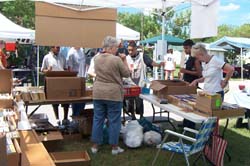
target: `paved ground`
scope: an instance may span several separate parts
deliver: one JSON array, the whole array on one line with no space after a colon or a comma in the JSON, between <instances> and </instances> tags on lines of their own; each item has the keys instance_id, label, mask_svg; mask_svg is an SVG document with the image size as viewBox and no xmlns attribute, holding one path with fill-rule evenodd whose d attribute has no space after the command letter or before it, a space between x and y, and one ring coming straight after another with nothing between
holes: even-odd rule
<instances>
[{"instance_id":1,"label":"paved ground","mask_svg":"<svg viewBox=\"0 0 250 166\"><path fill-rule=\"evenodd\" d=\"M36 113L46 113L49 118L49 121L54 125L56 125L55 117L53 111L52 106L50 105L43 105L45 106L41 106ZM230 81L229 84L230 87L228 88L230 89L228 93L226 93L225 97L225 101L227 101L232 97L231 93L234 91L238 90L238 85L242 83L242 82L242 81ZM144 107L145 109L144 116L151 120L152 117L152 109L151 104L145 101L144 102ZM173 114L170 114L171 119L178 122L182 121L183 118ZM63 119L63 110L60 106L60 113L59 111L60 119ZM35 107L36 106L30 106L28 112L31 112ZM69 114L69 119L71 119L72 111L70 107ZM93 108L93 105L91 104L89 104L85 107L88 108ZM166 118L167 114L162 114L163 118ZM247 82L245 81L243 81L244 84L247 85ZM250 84L248 81L248 87ZM160 117L158 116L157 118L159 119ZM156 109L158 109L157 107Z\"/></svg>"}]
</instances>

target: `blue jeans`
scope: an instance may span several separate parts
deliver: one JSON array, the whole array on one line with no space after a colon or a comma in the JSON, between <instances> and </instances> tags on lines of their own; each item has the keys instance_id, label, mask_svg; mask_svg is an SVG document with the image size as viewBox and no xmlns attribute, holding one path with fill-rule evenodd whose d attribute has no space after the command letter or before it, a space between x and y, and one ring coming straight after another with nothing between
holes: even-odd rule
<instances>
[{"instance_id":1,"label":"blue jeans","mask_svg":"<svg viewBox=\"0 0 250 166\"><path fill-rule=\"evenodd\" d=\"M79 116L81 111L84 110L85 106L85 103L72 103L72 115L75 116Z\"/></svg>"},{"instance_id":2,"label":"blue jeans","mask_svg":"<svg viewBox=\"0 0 250 166\"><path fill-rule=\"evenodd\" d=\"M109 144L114 145L118 145L119 139L119 135L121 127L121 116L122 102L117 101L99 100L95 100L93 101L94 105L94 115L93 119L92 136L91 140L95 143L97 144L101 144L103 140L103 130L104 122L105 118L108 118L108 122L109 140Z\"/></svg>"}]
</instances>

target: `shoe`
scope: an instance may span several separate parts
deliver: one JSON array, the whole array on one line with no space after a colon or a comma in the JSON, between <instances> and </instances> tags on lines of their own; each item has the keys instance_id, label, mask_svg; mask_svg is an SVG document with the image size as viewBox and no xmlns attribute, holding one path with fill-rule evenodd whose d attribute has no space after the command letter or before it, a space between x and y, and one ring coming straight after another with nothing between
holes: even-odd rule
<instances>
[{"instance_id":1,"label":"shoe","mask_svg":"<svg viewBox=\"0 0 250 166\"><path fill-rule=\"evenodd\" d=\"M68 119L64 119L63 121L62 119L62 125L66 126L70 124L70 121Z\"/></svg>"},{"instance_id":2,"label":"shoe","mask_svg":"<svg viewBox=\"0 0 250 166\"><path fill-rule=\"evenodd\" d=\"M91 147L91 151L94 155L95 154L98 152L98 149L93 147Z\"/></svg>"},{"instance_id":3,"label":"shoe","mask_svg":"<svg viewBox=\"0 0 250 166\"><path fill-rule=\"evenodd\" d=\"M118 149L112 149L112 155L116 155L120 153L124 152L124 149L123 149L119 147L116 148Z\"/></svg>"}]
</instances>

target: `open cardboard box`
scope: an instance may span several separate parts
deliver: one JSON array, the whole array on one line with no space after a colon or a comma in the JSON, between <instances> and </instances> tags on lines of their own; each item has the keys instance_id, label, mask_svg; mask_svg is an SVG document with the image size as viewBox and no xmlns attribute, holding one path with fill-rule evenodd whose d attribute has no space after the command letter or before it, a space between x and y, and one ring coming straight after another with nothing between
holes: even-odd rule
<instances>
[{"instance_id":1,"label":"open cardboard box","mask_svg":"<svg viewBox=\"0 0 250 166\"><path fill-rule=\"evenodd\" d=\"M51 158L53 159L56 165L57 166L90 166L90 158L87 152L88 151L76 151L72 152L72 151L70 152L58 152L50 153Z\"/></svg>"},{"instance_id":2,"label":"open cardboard box","mask_svg":"<svg viewBox=\"0 0 250 166\"><path fill-rule=\"evenodd\" d=\"M46 92L46 98L49 99L55 100L58 99L70 99L79 98L85 95L85 80L84 78L76 77L47 77L45 78L46 82L46 88L45 86Z\"/></svg>"},{"instance_id":3,"label":"open cardboard box","mask_svg":"<svg viewBox=\"0 0 250 166\"><path fill-rule=\"evenodd\" d=\"M153 91L153 94L157 96L159 98L167 98L168 95L187 94L196 94L196 87L192 86L188 86L188 83L183 81L177 80L154 80L153 82L152 80L150 87Z\"/></svg>"},{"instance_id":4,"label":"open cardboard box","mask_svg":"<svg viewBox=\"0 0 250 166\"><path fill-rule=\"evenodd\" d=\"M212 112L215 110L219 110L221 108L222 102L220 94L211 95L207 94L202 94L202 95L198 93L197 97L196 102L195 108L201 111L202 112L207 113L207 114L212 116Z\"/></svg>"}]
</instances>

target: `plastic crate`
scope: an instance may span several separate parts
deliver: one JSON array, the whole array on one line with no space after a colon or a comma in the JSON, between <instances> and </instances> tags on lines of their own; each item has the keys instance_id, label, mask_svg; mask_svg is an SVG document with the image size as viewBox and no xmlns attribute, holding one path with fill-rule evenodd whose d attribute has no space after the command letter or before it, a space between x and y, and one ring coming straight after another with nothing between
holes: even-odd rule
<instances>
[{"instance_id":1,"label":"plastic crate","mask_svg":"<svg viewBox=\"0 0 250 166\"><path fill-rule=\"evenodd\" d=\"M137 86L128 86L124 87L124 97L135 97L140 95L141 91L141 87Z\"/></svg>"}]
</instances>

